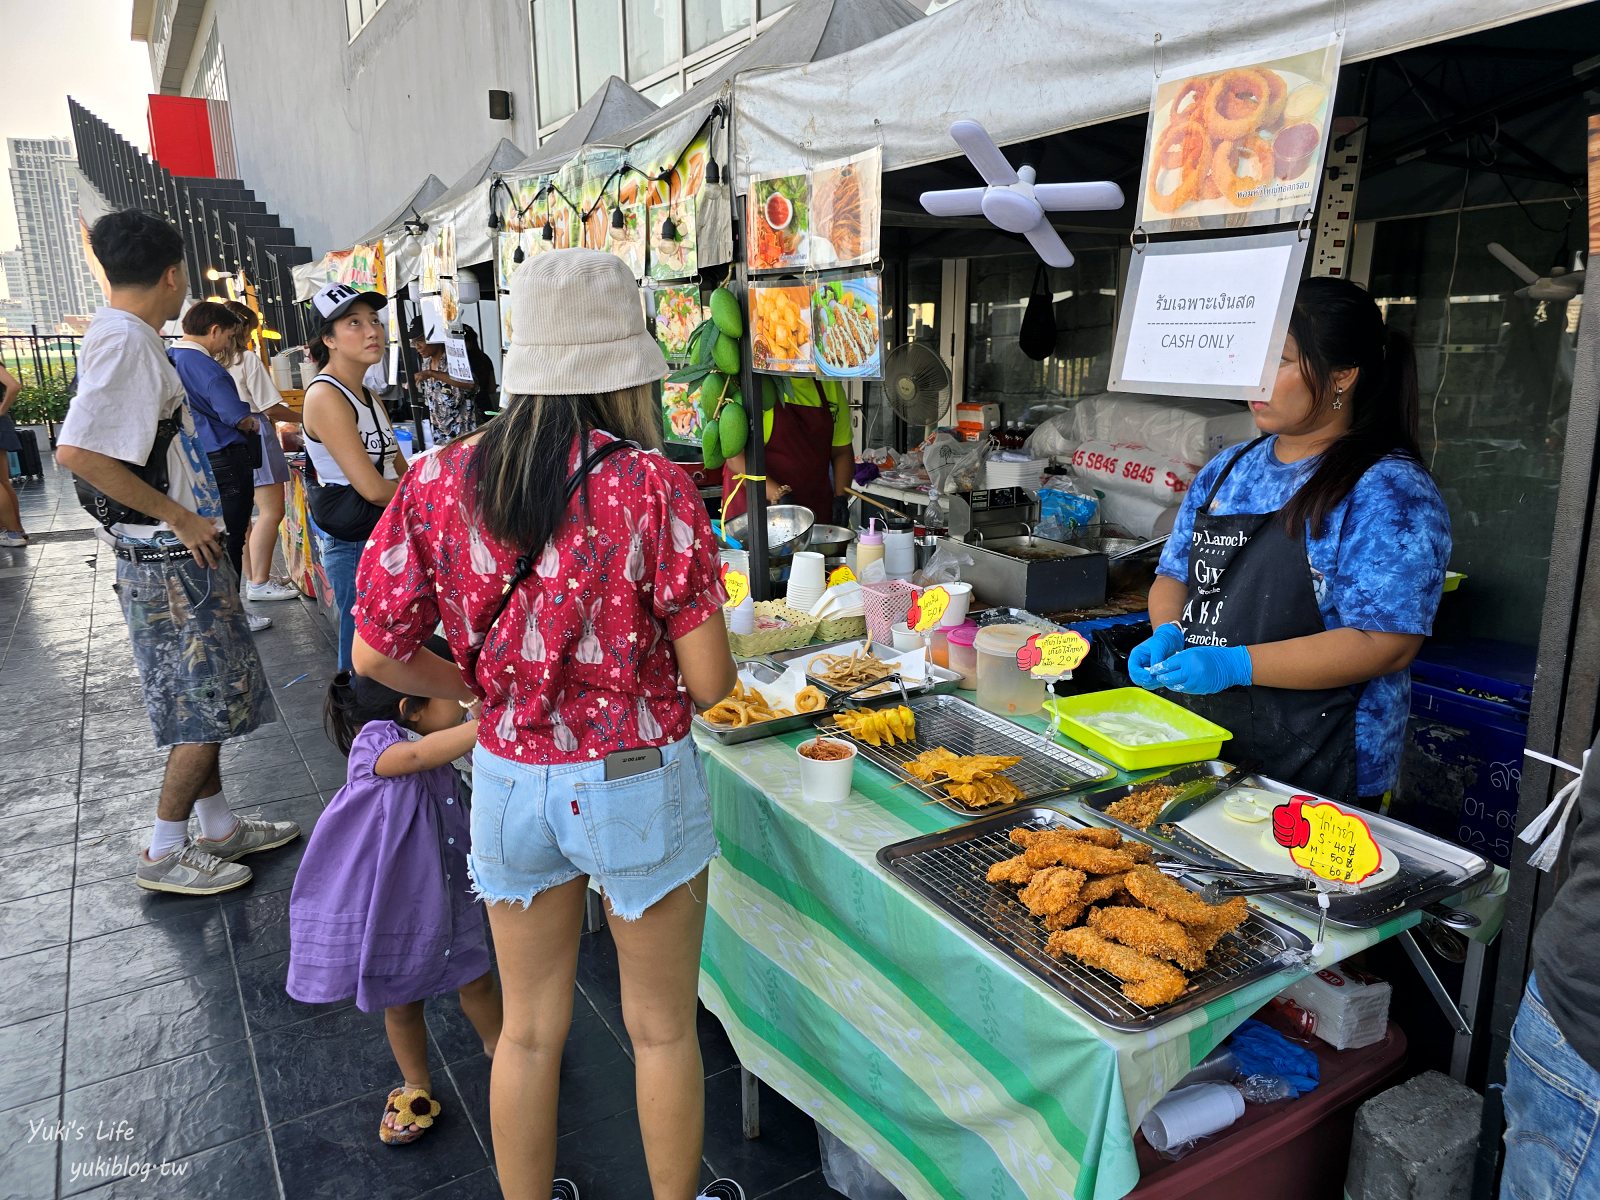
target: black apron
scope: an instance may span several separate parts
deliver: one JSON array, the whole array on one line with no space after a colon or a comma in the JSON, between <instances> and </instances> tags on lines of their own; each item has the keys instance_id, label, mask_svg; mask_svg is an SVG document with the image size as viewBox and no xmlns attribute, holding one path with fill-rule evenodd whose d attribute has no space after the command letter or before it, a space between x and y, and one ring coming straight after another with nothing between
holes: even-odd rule
<instances>
[{"instance_id":1,"label":"black apron","mask_svg":"<svg viewBox=\"0 0 1600 1200\"><path fill-rule=\"evenodd\" d=\"M1217 516L1209 511L1225 480L1243 457L1266 440L1258 438L1233 456L1195 513L1189 560L1187 601L1182 620L1187 646L1243 646L1277 642L1324 632L1327 628L1318 606L1305 542L1290 535L1279 512ZM1234 733L1223 752L1234 762L1256 760L1260 773L1331 799L1351 801L1356 797L1355 730L1359 689L1344 687L1320 690L1283 689L1252 685L1207 696L1175 696L1181 704Z\"/></svg>"}]
</instances>

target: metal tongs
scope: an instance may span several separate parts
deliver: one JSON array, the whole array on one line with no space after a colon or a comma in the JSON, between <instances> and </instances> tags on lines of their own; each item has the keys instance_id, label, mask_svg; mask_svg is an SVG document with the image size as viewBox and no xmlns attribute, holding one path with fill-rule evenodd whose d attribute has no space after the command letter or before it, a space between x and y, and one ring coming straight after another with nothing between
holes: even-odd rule
<instances>
[{"instance_id":1,"label":"metal tongs","mask_svg":"<svg viewBox=\"0 0 1600 1200\"><path fill-rule=\"evenodd\" d=\"M857 693L889 683L896 684L902 704L909 704L910 696L905 682L900 673L896 672L887 676L859 684L842 692L838 692L829 698L817 715L832 715L847 709L862 707L865 700L875 702L885 699L881 695L864 698L859 697ZM931 674L923 688L932 684Z\"/></svg>"},{"instance_id":2,"label":"metal tongs","mask_svg":"<svg viewBox=\"0 0 1600 1200\"><path fill-rule=\"evenodd\" d=\"M1239 869L1206 867L1175 860L1163 860L1155 864L1163 873L1171 875L1207 875L1215 878L1202 888L1200 894L1207 904L1216 904L1221 900L1235 896L1256 895L1315 890L1311 882L1304 877Z\"/></svg>"}]
</instances>

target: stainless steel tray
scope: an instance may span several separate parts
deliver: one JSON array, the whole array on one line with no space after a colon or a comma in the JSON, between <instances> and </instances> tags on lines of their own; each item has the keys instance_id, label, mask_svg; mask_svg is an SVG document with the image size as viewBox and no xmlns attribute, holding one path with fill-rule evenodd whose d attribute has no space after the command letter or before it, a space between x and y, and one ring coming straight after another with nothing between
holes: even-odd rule
<instances>
[{"instance_id":1,"label":"stainless steel tray","mask_svg":"<svg viewBox=\"0 0 1600 1200\"><path fill-rule=\"evenodd\" d=\"M986 882L989 865L1018 853L1007 837L1012 829L1078 827L1088 823L1052 809L1032 807L1017 810L883 848L877 854L880 865L966 929L996 953L1038 976L1091 1018L1114 1029L1136 1032L1170 1021L1240 987L1294 965L1311 948L1308 938L1252 908L1246 922L1219 942L1208 966L1190 976L1191 985L1175 1002L1149 1009L1126 998L1116 977L1068 958L1059 960L1045 953L1048 932L1007 887Z\"/></svg>"},{"instance_id":2,"label":"stainless steel tray","mask_svg":"<svg viewBox=\"0 0 1600 1200\"><path fill-rule=\"evenodd\" d=\"M906 694L917 696L950 694L959 689L960 673L939 666L929 660L928 665L928 677L919 684L906 683ZM797 661L807 661L819 654L858 644L864 639L857 638L833 643L812 645L795 650L777 652L764 656L767 661L783 669ZM876 695L865 696L857 694L854 698L858 705L868 705L892 700L898 702L901 698L900 688L892 687L889 691ZM818 678L808 675L809 681L830 698L842 695L844 690L835 687ZM890 645L872 641L869 648L879 657L899 653Z\"/></svg>"},{"instance_id":3,"label":"stainless steel tray","mask_svg":"<svg viewBox=\"0 0 1600 1200\"><path fill-rule=\"evenodd\" d=\"M981 627L999 624L1022 624L1036 628L1045 633L1057 633L1066 631L1066 626L1024 609L1012 607L989 607L972 614L972 620Z\"/></svg>"},{"instance_id":4,"label":"stainless steel tray","mask_svg":"<svg viewBox=\"0 0 1600 1200\"><path fill-rule=\"evenodd\" d=\"M708 722L697 712L692 719L692 727L723 745L735 745L767 737L776 736L808 728L819 714L815 712L800 714L743 727L725 727ZM783 670L761 659L750 659L740 664L741 668L756 676L758 682L770 682L783 674Z\"/></svg>"},{"instance_id":5,"label":"stainless steel tray","mask_svg":"<svg viewBox=\"0 0 1600 1200\"><path fill-rule=\"evenodd\" d=\"M830 718L819 721L819 729L853 742L864 757L903 780L926 797L963 816L989 816L1091 786L1115 775L1116 769L1089 756L1065 748L957 697L938 696L916 699L909 705L916 717L917 735L913 741L893 746L873 747L841 731ZM1002 773L1020 787L1024 796L1010 804L975 809L945 794L940 785L924 783L904 769L904 763L939 745L961 756L974 754L1020 756L1023 761Z\"/></svg>"},{"instance_id":6,"label":"stainless steel tray","mask_svg":"<svg viewBox=\"0 0 1600 1200\"><path fill-rule=\"evenodd\" d=\"M1375 837L1399 857L1399 871L1390 881L1355 894L1334 894L1330 897L1329 920L1348 927L1370 928L1463 891L1493 872L1492 863L1471 851L1379 814L1362 812ZM1242 865L1177 826L1157 824L1143 831L1105 814L1106 807L1151 782L1181 784L1198 779L1219 777L1233 768L1231 763L1214 760L1185 766L1135 784L1093 791L1076 798L1107 823L1180 859L1201 866L1238 868ZM1320 909L1312 892L1275 893L1273 899L1316 917ZM1262 775L1250 776L1249 785L1286 796L1311 794Z\"/></svg>"}]
</instances>

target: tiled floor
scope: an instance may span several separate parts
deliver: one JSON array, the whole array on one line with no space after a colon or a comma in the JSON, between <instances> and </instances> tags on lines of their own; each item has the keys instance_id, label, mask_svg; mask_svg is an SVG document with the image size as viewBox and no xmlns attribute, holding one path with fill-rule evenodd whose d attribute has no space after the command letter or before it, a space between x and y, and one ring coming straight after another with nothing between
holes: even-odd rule
<instances>
[{"instance_id":1,"label":"tiled floor","mask_svg":"<svg viewBox=\"0 0 1600 1200\"><path fill-rule=\"evenodd\" d=\"M128 877L152 816L164 756L153 750L106 555L99 553L67 480L47 461L47 479L19 486L25 524L36 539L25 551L0 550L0 1200L88 1195L99 1200L353 1197L498 1197L489 1150L488 1067L452 997L429 1004L437 1092L447 1115L415 1146L387 1149L375 1137L383 1097L397 1079L379 1018L346 1006L304 1006L286 996L287 898L303 843L252 860L253 883L220 899L161 897L135 889ZM224 750L225 785L235 808L312 826L344 776L344 761L320 730L320 700L334 663L328 625L307 603L261 605L276 624L257 639L279 712L278 720ZM603 931L584 937L573 1031L563 1066L559 1166L593 1200L649 1194L633 1106L633 1072L610 938ZM706 1172L739 1177L750 1195L797 1200L835 1195L821 1180L814 1126L765 1088L760 1141L741 1137L737 1061L716 1020L702 1011L701 1034L707 1073Z\"/></svg>"}]
</instances>

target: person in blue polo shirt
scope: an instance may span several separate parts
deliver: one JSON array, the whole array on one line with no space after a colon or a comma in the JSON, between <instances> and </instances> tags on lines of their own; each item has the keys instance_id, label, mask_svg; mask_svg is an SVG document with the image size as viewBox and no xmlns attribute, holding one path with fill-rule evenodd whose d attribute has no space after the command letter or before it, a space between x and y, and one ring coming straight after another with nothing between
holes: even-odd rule
<instances>
[{"instance_id":1,"label":"person in blue polo shirt","mask_svg":"<svg viewBox=\"0 0 1600 1200\"><path fill-rule=\"evenodd\" d=\"M239 573L253 506L253 475L260 451L255 412L240 398L236 384L217 356L230 348L239 319L219 302L200 302L190 307L181 320L184 337L167 352L183 383L200 442L207 453L222 501L227 556ZM252 632L270 626L270 619L250 616Z\"/></svg>"}]
</instances>

